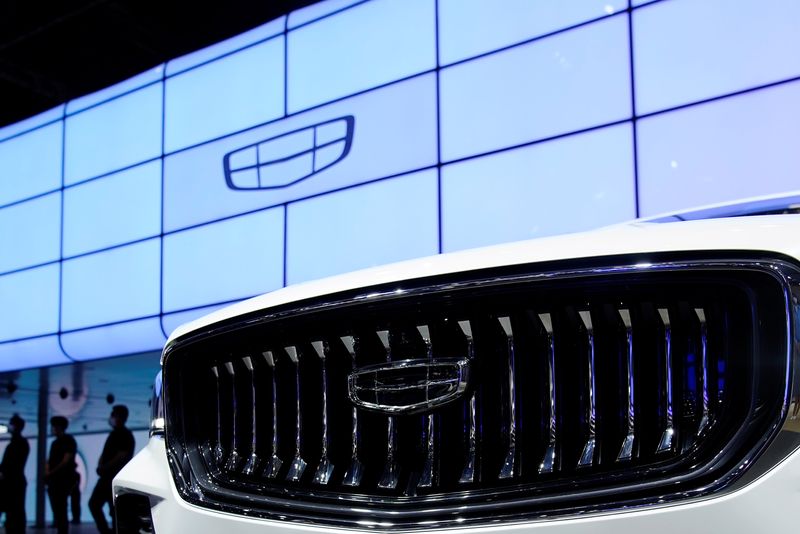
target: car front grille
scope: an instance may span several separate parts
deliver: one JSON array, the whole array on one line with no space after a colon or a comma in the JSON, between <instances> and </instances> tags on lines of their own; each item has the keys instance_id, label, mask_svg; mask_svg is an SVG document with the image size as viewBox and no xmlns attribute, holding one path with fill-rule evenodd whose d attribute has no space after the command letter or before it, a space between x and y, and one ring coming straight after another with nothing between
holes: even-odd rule
<instances>
[{"instance_id":1,"label":"car front grille","mask_svg":"<svg viewBox=\"0 0 800 534\"><path fill-rule=\"evenodd\" d=\"M788 284L779 269L758 262L688 262L631 267L489 272L402 283L246 316L179 340L167 348L164 371L168 446L173 473L182 497L195 504L247 515L365 527L414 527L540 516L667 500L719 490L732 482L775 433L782 417L788 384Z\"/></svg>"}]
</instances>

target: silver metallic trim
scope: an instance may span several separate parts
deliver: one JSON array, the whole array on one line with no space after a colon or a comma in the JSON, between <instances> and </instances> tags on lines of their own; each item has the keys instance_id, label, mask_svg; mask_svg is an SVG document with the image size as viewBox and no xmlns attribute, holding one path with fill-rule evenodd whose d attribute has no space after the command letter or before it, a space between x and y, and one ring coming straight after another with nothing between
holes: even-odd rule
<instances>
[{"instance_id":1,"label":"silver metallic trim","mask_svg":"<svg viewBox=\"0 0 800 534\"><path fill-rule=\"evenodd\" d=\"M665 415L664 428L656 453L671 452L674 446L673 440L675 432L673 424L673 399L672 366L671 327L668 309L663 308L659 308L658 313L661 319L664 329L664 363L665 367L664 372L664 389Z\"/></svg>"},{"instance_id":2,"label":"silver metallic trim","mask_svg":"<svg viewBox=\"0 0 800 534\"><path fill-rule=\"evenodd\" d=\"M242 471L245 475L250 475L254 473L259 463L259 459L257 455L257 410L256 393L254 365L250 356L245 356L242 360L250 376L251 384L251 399L252 403L251 410L252 417L251 422L251 441L250 454Z\"/></svg>"},{"instance_id":3,"label":"silver metallic trim","mask_svg":"<svg viewBox=\"0 0 800 534\"><path fill-rule=\"evenodd\" d=\"M544 328L547 338L548 353L547 357L548 373L548 442L545 454L539 468L539 474L552 473L556 467L557 412L556 397L555 356L554 335L552 319L550 313L540 313L538 318Z\"/></svg>"},{"instance_id":4,"label":"silver metallic trim","mask_svg":"<svg viewBox=\"0 0 800 534\"><path fill-rule=\"evenodd\" d=\"M272 384L272 437L271 456L267 463L263 474L266 478L273 479L277 478L283 462L278 455L279 449L278 417L277 394L276 361L271 350L261 353L270 369Z\"/></svg>"},{"instance_id":5,"label":"silver metallic trim","mask_svg":"<svg viewBox=\"0 0 800 534\"><path fill-rule=\"evenodd\" d=\"M363 465L359 458L358 449L360 441L357 408L353 406L351 412L351 460L350 465L345 473L342 484L351 487L356 487L360 485L363 475ZM356 352L357 342L354 336L342 336L341 339L350 357L351 363L351 369L355 370L357 365L356 356Z\"/></svg>"},{"instance_id":6,"label":"silver metallic trim","mask_svg":"<svg viewBox=\"0 0 800 534\"><path fill-rule=\"evenodd\" d=\"M510 317L504 316L497 319L505 334L507 343L507 363L508 395L506 400L508 413L507 430L506 438L508 442L508 450L497 478L502 479L506 479L514 477L517 473L516 462L516 406L515 373L514 346L513 334Z\"/></svg>"},{"instance_id":7,"label":"silver metallic trim","mask_svg":"<svg viewBox=\"0 0 800 534\"><path fill-rule=\"evenodd\" d=\"M470 361L466 359L416 359L414 360L403 360L371 365L355 369L348 377L348 392L351 402L358 407L391 415L411 414L427 411L454 401L461 397L467 388L470 375ZM388 397L390 393L410 393L417 392L422 395L419 401L401 403ZM408 376L419 370L426 372L426 379L416 382L411 379L399 380L404 374ZM434 397L430 390L434 387L445 391L438 391ZM385 383L393 377L397 383ZM430 376L435 371L436 377Z\"/></svg>"},{"instance_id":8,"label":"silver metallic trim","mask_svg":"<svg viewBox=\"0 0 800 534\"><path fill-rule=\"evenodd\" d=\"M437 474L434 469L436 444L435 441L436 427L434 415L426 414L423 417L424 438L425 460L417 487L420 488L431 488L436 482L435 478ZM433 353L429 327L426 325L419 325L417 329L426 347L426 356L429 361L433 361ZM433 383L430 366L427 370L427 383ZM426 389L426 401L430 401L429 397L429 389Z\"/></svg>"},{"instance_id":9,"label":"silver metallic trim","mask_svg":"<svg viewBox=\"0 0 800 534\"><path fill-rule=\"evenodd\" d=\"M298 482L302 476L307 466L307 462L302 457L302 440L302 423L300 379L299 360L300 354L295 346L283 347L290 360L294 365L295 371L295 395L296 403L295 452L285 479L291 482Z\"/></svg>"},{"instance_id":10,"label":"silver metallic trim","mask_svg":"<svg viewBox=\"0 0 800 534\"><path fill-rule=\"evenodd\" d=\"M468 425L466 439L466 444L467 456L464 468L459 480L460 485L474 482L476 477L476 459L477 439L476 400L477 392L473 391L467 406L467 417ZM468 361L474 361L474 344L471 323L467 320L462 321L458 321L458 325L465 337L467 342L467 355Z\"/></svg>"},{"instance_id":11,"label":"silver metallic trim","mask_svg":"<svg viewBox=\"0 0 800 534\"><path fill-rule=\"evenodd\" d=\"M596 436L596 399L595 368L595 349L593 328L590 310L578 312L586 332L587 340L587 360L588 382L588 404L586 412L587 430L587 440L584 446L578 463L578 467L587 467L593 465L595 460Z\"/></svg>"},{"instance_id":12,"label":"silver metallic trim","mask_svg":"<svg viewBox=\"0 0 800 534\"><path fill-rule=\"evenodd\" d=\"M382 489L395 489L399 481L399 467L396 460L395 455L397 444L397 431L395 425L395 418L390 415L387 418L387 440L386 461L382 476L378 483L378 487ZM376 331L376 333L385 351L385 359L387 363L391 363L392 359L392 355L390 339L390 333L388 330Z\"/></svg>"},{"instance_id":13,"label":"silver metallic trim","mask_svg":"<svg viewBox=\"0 0 800 534\"><path fill-rule=\"evenodd\" d=\"M707 327L705 311L701 308L695 308L695 312L700 324L701 350L701 380L702 394L701 401L702 405L701 420L698 426L697 434L704 432L710 422L709 396L708 387L707 343Z\"/></svg>"},{"instance_id":14,"label":"silver metallic trim","mask_svg":"<svg viewBox=\"0 0 800 534\"><path fill-rule=\"evenodd\" d=\"M314 475L313 482L317 484L324 485L328 484L334 469L334 465L329 458L328 453L329 444L328 423L328 402L327 398L328 392L327 367L326 359L327 347L323 341L315 341L311 343L315 352L321 361L322 369L322 429L321 457L317 468Z\"/></svg>"},{"instance_id":15,"label":"silver metallic trim","mask_svg":"<svg viewBox=\"0 0 800 534\"><path fill-rule=\"evenodd\" d=\"M635 399L634 380L633 359L634 355L633 348L633 337L630 313L629 309L619 309L618 313L623 323L626 333L626 360L627 396L626 423L627 433L624 439L617 457L617 461L624 461L631 460L634 454L635 428L634 424L635 412Z\"/></svg>"},{"instance_id":16,"label":"silver metallic trim","mask_svg":"<svg viewBox=\"0 0 800 534\"><path fill-rule=\"evenodd\" d=\"M221 419L222 415L221 408L221 392L219 371L218 366L212 366L211 371L215 378L216 392L216 402L217 406L216 415L216 421L217 439L212 451L214 461L218 466L221 465L224 457L224 451L222 447L222 426Z\"/></svg>"},{"instance_id":17,"label":"silver metallic trim","mask_svg":"<svg viewBox=\"0 0 800 534\"><path fill-rule=\"evenodd\" d=\"M231 450L224 468L229 471L233 471L237 470L241 460L238 450L239 448L237 423L238 413L238 408L236 390L235 369L234 371L233 362L227 362L223 365L231 379L231 391L233 412L232 415L232 429Z\"/></svg>"}]
</instances>

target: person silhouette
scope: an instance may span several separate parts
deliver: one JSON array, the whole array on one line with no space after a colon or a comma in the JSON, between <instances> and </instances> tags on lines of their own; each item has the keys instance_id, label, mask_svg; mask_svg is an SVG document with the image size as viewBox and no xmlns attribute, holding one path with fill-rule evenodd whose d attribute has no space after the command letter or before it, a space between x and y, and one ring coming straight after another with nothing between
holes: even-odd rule
<instances>
[{"instance_id":1,"label":"person silhouette","mask_svg":"<svg viewBox=\"0 0 800 534\"><path fill-rule=\"evenodd\" d=\"M98 462L97 472L99 479L89 500L89 508L94 519L98 530L102 534L109 534L115 531L116 517L114 512L112 482L114 477L134 455L135 441L132 432L125 426L130 412L125 405L115 405L112 409L108 424L112 427ZM109 528L103 509L106 503L108 504L113 523Z\"/></svg>"},{"instance_id":2,"label":"person silhouette","mask_svg":"<svg viewBox=\"0 0 800 534\"><path fill-rule=\"evenodd\" d=\"M69 423L64 416L55 416L50 419L52 431L56 438L51 445L49 454L45 469L45 480L54 518L57 534L67 534L69 530L69 524L67 512L67 500L78 479L75 459L77 452L77 444L74 438L66 433Z\"/></svg>"},{"instance_id":3,"label":"person silhouette","mask_svg":"<svg viewBox=\"0 0 800 534\"><path fill-rule=\"evenodd\" d=\"M18 414L14 414L10 419L8 427L12 438L5 450L0 468L0 482L3 486L3 494L0 498L4 503L6 516L5 529L6 533L10 534L25 533L27 520L25 506L27 483L24 473L25 465L29 455L30 449L27 439L21 435L26 422Z\"/></svg>"}]
</instances>

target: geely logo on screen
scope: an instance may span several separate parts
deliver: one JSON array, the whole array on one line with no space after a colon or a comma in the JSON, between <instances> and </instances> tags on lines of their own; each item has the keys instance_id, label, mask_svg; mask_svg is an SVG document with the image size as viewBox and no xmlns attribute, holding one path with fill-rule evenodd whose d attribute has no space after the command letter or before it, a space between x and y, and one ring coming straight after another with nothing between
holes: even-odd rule
<instances>
[{"instance_id":1,"label":"geely logo on screen","mask_svg":"<svg viewBox=\"0 0 800 534\"><path fill-rule=\"evenodd\" d=\"M424 412L461 398L469 383L470 363L467 359L459 360L454 359L440 360L418 359L420 360L406 360L368 366L354 370L348 377L349 397L356 406L370 410L391 414L406 414Z\"/></svg>"},{"instance_id":2,"label":"geely logo on screen","mask_svg":"<svg viewBox=\"0 0 800 534\"><path fill-rule=\"evenodd\" d=\"M224 155L223 163L226 182L229 188L236 190L264 190L285 188L308 178L336 164L347 156L352 144L355 120L351 114L269 138L232 151Z\"/></svg>"}]
</instances>

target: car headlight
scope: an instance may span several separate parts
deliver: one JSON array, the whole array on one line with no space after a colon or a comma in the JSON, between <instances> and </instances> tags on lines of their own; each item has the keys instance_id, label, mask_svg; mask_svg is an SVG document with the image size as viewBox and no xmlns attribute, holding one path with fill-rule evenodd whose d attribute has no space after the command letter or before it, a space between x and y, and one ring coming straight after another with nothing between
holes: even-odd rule
<instances>
[{"instance_id":1,"label":"car headlight","mask_svg":"<svg viewBox=\"0 0 800 534\"><path fill-rule=\"evenodd\" d=\"M150 436L159 435L163 435L165 428L164 408L162 390L162 373L160 370L155 378L153 388L153 396L151 406Z\"/></svg>"}]
</instances>

